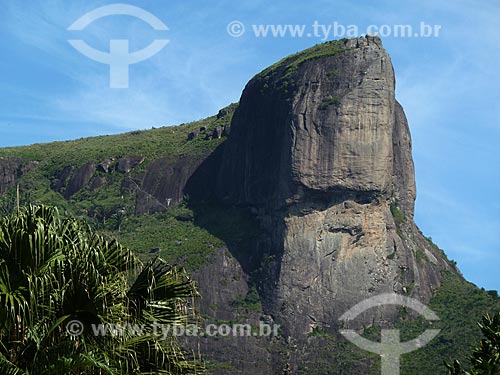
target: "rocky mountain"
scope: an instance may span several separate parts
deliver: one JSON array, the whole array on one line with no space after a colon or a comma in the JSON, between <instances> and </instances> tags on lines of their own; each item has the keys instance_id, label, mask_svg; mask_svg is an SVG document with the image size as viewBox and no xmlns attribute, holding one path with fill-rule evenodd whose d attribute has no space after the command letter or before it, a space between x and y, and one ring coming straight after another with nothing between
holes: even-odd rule
<instances>
[{"instance_id":1,"label":"rocky mountain","mask_svg":"<svg viewBox=\"0 0 500 375\"><path fill-rule=\"evenodd\" d=\"M263 256L276 256L276 283L270 307L274 315L283 318L292 334L305 334L318 324L335 321L342 313L361 300L383 292L408 293L404 287L414 282L413 295L428 303L433 290L440 285L440 270L455 270L427 243L413 223L415 186L409 129L403 110L395 100L395 80L390 58L375 36L324 45L289 58L254 78L245 89L233 120L231 137L226 144L215 191L222 201L251 208L261 223L269 222L269 243L255 250ZM397 222L391 213L391 206L402 213L402 222ZM427 261L422 266L417 263L417 251L422 252ZM325 307L326 301L337 301L330 307Z\"/></svg>"},{"instance_id":2,"label":"rocky mountain","mask_svg":"<svg viewBox=\"0 0 500 375\"><path fill-rule=\"evenodd\" d=\"M255 76L245 87L239 103L221 110L218 115L198 122L120 135L0 150L0 201L5 212L12 203L14 186L19 183L25 201L53 203L70 213L82 216L97 229L118 237L146 259L158 253L170 261L185 264L192 272L202 296L199 308L205 321L219 324L248 323L257 328L262 322L280 326L279 335L268 337L199 337L185 344L200 348L212 374L281 374L284 367L296 374L338 374L379 373L379 358L355 347L339 335L339 317L360 301L390 291L415 298L432 307L441 318L442 335L427 347L403 359L402 374L445 373L442 361L463 356L479 334L473 323L486 311L500 308L500 302L494 293L478 289L464 280L452 261L420 231L412 219L416 194L409 127L402 106L395 100L395 78L390 58L378 37L366 37L324 43L286 58ZM385 306L368 310L355 324L357 329L376 340L382 327L399 327L412 339L424 330L427 323L398 308Z\"/></svg>"}]
</instances>

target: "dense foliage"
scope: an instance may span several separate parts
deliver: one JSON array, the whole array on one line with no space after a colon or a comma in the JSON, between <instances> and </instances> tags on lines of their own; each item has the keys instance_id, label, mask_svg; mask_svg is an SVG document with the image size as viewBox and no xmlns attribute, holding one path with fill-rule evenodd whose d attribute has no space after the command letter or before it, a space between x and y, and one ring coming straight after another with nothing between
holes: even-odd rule
<instances>
[{"instance_id":1,"label":"dense foliage","mask_svg":"<svg viewBox=\"0 0 500 375\"><path fill-rule=\"evenodd\" d=\"M5 375L116 374L196 374L203 372L195 360L190 360L180 348L173 333L161 337L154 332L154 323L169 326L186 323L192 313L189 307L196 292L192 283L185 273L171 267L159 258L144 264L128 249L116 242L94 233L74 219L62 219L55 208L44 206L30 206L17 214L0 219L0 373ZM110 328L102 334L96 333L96 327Z\"/></svg>"},{"instance_id":2,"label":"dense foliage","mask_svg":"<svg viewBox=\"0 0 500 375\"><path fill-rule=\"evenodd\" d=\"M122 190L123 181L128 181L144 174L151 162L158 158L166 157L175 159L179 157L196 158L209 154L224 141L225 137L218 139L206 139L201 135L192 140L188 140L188 134L205 127L207 135L217 127L228 126L237 105L233 104L221 110L222 116L212 116L192 123L115 135L78 139L78 140L0 149L0 157L20 159L24 165L32 163L35 167L24 173L18 181L21 195L21 204L46 204L57 207L65 214L83 218L94 231L109 234L119 239L121 243L131 248L145 260L150 259L149 252L153 249L159 249L158 255L172 264L179 260L179 255L183 255L183 265L190 270L199 267L215 247L223 245L223 238L208 232L195 222L201 221L210 224L215 213L219 218L228 214L205 209L196 210L203 215L195 215L192 209L182 205L166 213L136 216L136 192ZM54 187L58 182L58 176L68 166L78 168L91 160L97 164L105 160L117 160L130 155L141 155L145 161L128 173L121 173L115 170L108 173L96 170L94 178L104 178L107 182L95 190L86 186L68 199ZM15 212L16 200L16 188L12 187L0 196L0 217ZM242 221L230 219L223 224L229 229L236 226Z\"/></svg>"},{"instance_id":3,"label":"dense foliage","mask_svg":"<svg viewBox=\"0 0 500 375\"><path fill-rule=\"evenodd\" d=\"M473 350L471 359L472 367L470 371L466 371L460 361L456 360L451 364L447 364L449 371L449 375L500 375L500 313L493 316L487 315L483 317L482 321L478 324L484 337L481 341L478 347Z\"/></svg>"}]
</instances>

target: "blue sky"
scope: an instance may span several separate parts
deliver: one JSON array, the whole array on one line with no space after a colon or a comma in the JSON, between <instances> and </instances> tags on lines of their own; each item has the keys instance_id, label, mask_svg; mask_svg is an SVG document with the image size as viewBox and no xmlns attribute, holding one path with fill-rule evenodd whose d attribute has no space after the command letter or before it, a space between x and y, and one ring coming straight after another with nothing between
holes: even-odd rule
<instances>
[{"instance_id":1,"label":"blue sky","mask_svg":"<svg viewBox=\"0 0 500 375\"><path fill-rule=\"evenodd\" d=\"M336 0L284 1L179 1L175 0L123 1L151 12L168 25L169 31L156 31L142 21L126 16L107 17L96 21L82 31L66 31L82 14L114 1L64 0L29 1L2 0L0 16L0 147L115 133L192 121L215 113L229 103L237 101L245 84L254 74L283 57L322 41L316 37L255 37L251 25L266 24L294 24L310 26L316 21L322 24L356 25L362 35L369 25L386 25L408 24L417 29L420 23L442 25L438 38L403 38L388 35L382 40L390 54L396 71L397 97L405 109L412 131L417 183L416 223L457 262L467 279L484 288L500 290L499 266L500 262L500 151L500 117L496 106L500 101L500 43L500 4L490 1L366 1ZM85 57L68 44L67 39L82 39L95 48L107 51L110 39L129 39L131 50L142 49L156 39L169 38L169 44L152 59L130 66L129 89L109 89L109 68ZM229 36L226 25L235 20L242 22L247 30L239 37Z\"/></svg>"}]
</instances>

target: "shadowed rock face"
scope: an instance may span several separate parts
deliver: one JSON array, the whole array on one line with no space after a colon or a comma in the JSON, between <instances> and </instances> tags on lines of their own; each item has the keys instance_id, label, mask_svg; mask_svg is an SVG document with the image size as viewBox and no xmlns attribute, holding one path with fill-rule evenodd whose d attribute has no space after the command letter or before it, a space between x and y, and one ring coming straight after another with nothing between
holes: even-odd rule
<instances>
[{"instance_id":1,"label":"shadowed rock face","mask_svg":"<svg viewBox=\"0 0 500 375\"><path fill-rule=\"evenodd\" d=\"M440 286L440 271L446 269L455 271L426 240L413 222L414 199L416 195L409 128L402 108L395 98L395 82L392 64L378 37L367 37L324 44L290 57L254 77L246 86L231 125L231 135L225 145L215 189L216 194L223 202L251 208L263 229L262 236L254 242L252 258L260 257L261 263L246 270L253 275L264 305L264 312L281 324L285 339L303 341L314 328L337 329L339 316L362 300L381 293L394 292L428 302L434 289ZM382 315L390 321L396 318L398 310L391 307L373 308L359 319L359 326L371 322ZM279 373L279 368L272 368L268 373ZM302 355L296 352L297 363Z\"/></svg>"},{"instance_id":2,"label":"shadowed rock face","mask_svg":"<svg viewBox=\"0 0 500 375\"><path fill-rule=\"evenodd\" d=\"M6 158L2 157L0 160L0 195L4 194L8 189L16 185L17 182L20 177L28 172L32 169L36 167L37 163L32 161L31 162L27 162L17 158Z\"/></svg>"},{"instance_id":3,"label":"shadowed rock face","mask_svg":"<svg viewBox=\"0 0 500 375\"><path fill-rule=\"evenodd\" d=\"M22 163L20 160L9 158L0 158L0 195L6 192L10 187L15 186L17 180L21 175L21 171Z\"/></svg>"},{"instance_id":4,"label":"shadowed rock face","mask_svg":"<svg viewBox=\"0 0 500 375\"><path fill-rule=\"evenodd\" d=\"M395 104L395 124L392 135L393 147L393 194L395 199L398 203L400 208L409 219L413 219L414 208L414 204L416 196L416 190L414 172L414 166L412 156L412 149L411 138L408 123L402 107L397 101Z\"/></svg>"},{"instance_id":5,"label":"shadowed rock face","mask_svg":"<svg viewBox=\"0 0 500 375\"><path fill-rule=\"evenodd\" d=\"M184 189L187 181L193 174L203 160L198 158L181 157L177 159L163 158L154 160L148 167L140 186L137 187L136 214L139 215L147 213L152 213L164 210L179 203L183 199Z\"/></svg>"},{"instance_id":6,"label":"shadowed rock face","mask_svg":"<svg viewBox=\"0 0 500 375\"><path fill-rule=\"evenodd\" d=\"M128 157L124 157L119 160L116 166L116 170L119 172L124 173L128 173L145 160L145 158L140 156L126 156ZM106 165L106 161L102 163L105 168Z\"/></svg>"},{"instance_id":7,"label":"shadowed rock face","mask_svg":"<svg viewBox=\"0 0 500 375\"><path fill-rule=\"evenodd\" d=\"M70 197L79 191L88 184L94 174L96 168L94 162L88 162L74 172L70 179L64 195L66 199Z\"/></svg>"}]
</instances>

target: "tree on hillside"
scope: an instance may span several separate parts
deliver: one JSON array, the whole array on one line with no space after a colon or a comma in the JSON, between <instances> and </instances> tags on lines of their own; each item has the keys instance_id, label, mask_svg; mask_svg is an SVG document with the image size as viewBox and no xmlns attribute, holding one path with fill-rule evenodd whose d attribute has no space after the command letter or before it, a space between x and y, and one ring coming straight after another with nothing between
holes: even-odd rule
<instances>
[{"instance_id":1,"label":"tree on hillside","mask_svg":"<svg viewBox=\"0 0 500 375\"><path fill-rule=\"evenodd\" d=\"M185 324L192 315L190 299L196 295L194 285L184 272L171 267L158 258L144 264L128 249L91 231L76 220L61 218L56 208L41 206L30 206L16 215L0 219L0 373L4 375L119 374L201 374L203 370L200 365L181 350L175 336L170 332L165 338L157 335L159 325ZM125 328L100 334L95 327L112 327Z\"/></svg>"},{"instance_id":2,"label":"tree on hillside","mask_svg":"<svg viewBox=\"0 0 500 375\"><path fill-rule=\"evenodd\" d=\"M484 316L481 323L478 324L484 336L478 347L473 350L471 359L472 365L471 371L466 371L463 366L459 361L456 361L452 364L446 364L450 375L500 375L500 313L496 313L493 317L489 315Z\"/></svg>"}]
</instances>

